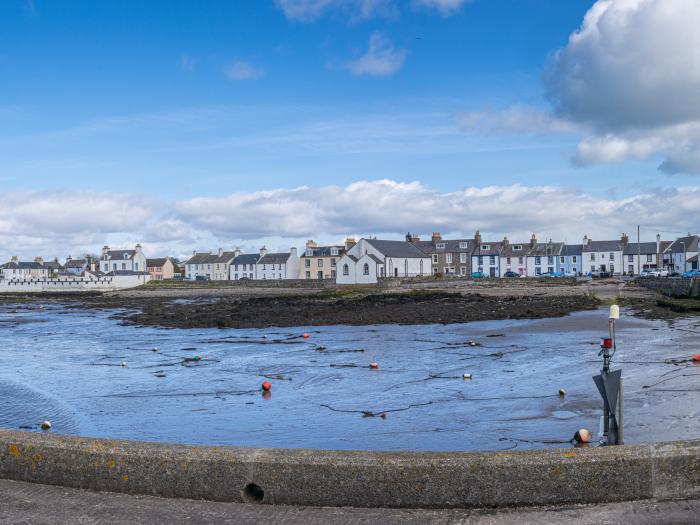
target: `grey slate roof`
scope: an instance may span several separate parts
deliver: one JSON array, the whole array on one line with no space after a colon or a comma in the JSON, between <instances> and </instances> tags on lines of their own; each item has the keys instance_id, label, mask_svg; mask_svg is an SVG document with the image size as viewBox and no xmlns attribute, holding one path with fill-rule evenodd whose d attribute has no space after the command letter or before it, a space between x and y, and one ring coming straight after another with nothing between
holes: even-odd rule
<instances>
[{"instance_id":1,"label":"grey slate roof","mask_svg":"<svg viewBox=\"0 0 700 525\"><path fill-rule=\"evenodd\" d=\"M611 240L609 241L589 241L585 246L584 244L582 252L606 252L621 251L623 247L621 240Z\"/></svg>"},{"instance_id":2,"label":"grey slate roof","mask_svg":"<svg viewBox=\"0 0 700 525\"><path fill-rule=\"evenodd\" d=\"M654 240L654 242L645 242L639 243L639 254L657 254L657 244ZM629 243L625 248L623 254L626 255L636 255L638 252L637 243ZM672 243L669 241L660 241L659 253L663 253L664 251Z\"/></svg>"},{"instance_id":3,"label":"grey slate roof","mask_svg":"<svg viewBox=\"0 0 700 525\"><path fill-rule=\"evenodd\" d=\"M420 250L429 255L436 253L470 253L474 247L474 239L445 239L433 243L433 241L418 241L413 244ZM444 248L437 248L437 243L446 245ZM466 248L461 248L460 244L466 242L467 244Z\"/></svg>"},{"instance_id":4,"label":"grey slate roof","mask_svg":"<svg viewBox=\"0 0 700 525\"><path fill-rule=\"evenodd\" d=\"M57 261L43 261L42 266L48 269L57 270L61 269L64 267Z\"/></svg>"},{"instance_id":5,"label":"grey slate roof","mask_svg":"<svg viewBox=\"0 0 700 525\"><path fill-rule=\"evenodd\" d=\"M213 256L209 251L204 253L195 253L189 260L184 263L187 264L201 264L214 262L218 258L218 254Z\"/></svg>"},{"instance_id":6,"label":"grey slate roof","mask_svg":"<svg viewBox=\"0 0 700 525\"><path fill-rule=\"evenodd\" d=\"M266 253L258 262L258 264L285 264L291 256L291 253Z\"/></svg>"},{"instance_id":7,"label":"grey slate roof","mask_svg":"<svg viewBox=\"0 0 700 525\"><path fill-rule=\"evenodd\" d=\"M667 248L667 252L676 253L681 253L691 251L691 252L698 251L698 242L700 238L694 234L690 236L681 237L677 239ZM685 243L685 249L683 244L683 243Z\"/></svg>"},{"instance_id":8,"label":"grey slate roof","mask_svg":"<svg viewBox=\"0 0 700 525\"><path fill-rule=\"evenodd\" d=\"M221 263L231 263L236 257L237 256L235 251L224 251L219 257L218 253L215 261L212 262Z\"/></svg>"},{"instance_id":9,"label":"grey slate roof","mask_svg":"<svg viewBox=\"0 0 700 525\"><path fill-rule=\"evenodd\" d=\"M83 268L87 263L88 262L84 259L70 259L72 260L68 260L64 266L66 268Z\"/></svg>"},{"instance_id":10,"label":"grey slate roof","mask_svg":"<svg viewBox=\"0 0 700 525\"><path fill-rule=\"evenodd\" d=\"M110 259L129 259L133 258L134 254L136 253L135 250L110 250L106 252Z\"/></svg>"},{"instance_id":11,"label":"grey slate roof","mask_svg":"<svg viewBox=\"0 0 700 525\"><path fill-rule=\"evenodd\" d=\"M232 264L237 265L241 265L256 264L260 258L259 254L241 254L233 260Z\"/></svg>"},{"instance_id":12,"label":"grey slate roof","mask_svg":"<svg viewBox=\"0 0 700 525\"><path fill-rule=\"evenodd\" d=\"M472 253L473 256L489 256L493 255L496 256L500 255L502 247L502 242L494 242L482 241L481 244L475 246L474 250ZM489 249L482 249L481 247L485 245L489 245Z\"/></svg>"},{"instance_id":13,"label":"grey slate roof","mask_svg":"<svg viewBox=\"0 0 700 525\"><path fill-rule=\"evenodd\" d=\"M342 256L345 252L345 246L318 246L314 248L305 249L301 257L338 257ZM338 251L337 255L331 255L331 248L336 248ZM312 255L306 255L308 249L314 250Z\"/></svg>"},{"instance_id":14,"label":"grey slate roof","mask_svg":"<svg viewBox=\"0 0 700 525\"><path fill-rule=\"evenodd\" d=\"M20 261L18 262L9 262L4 264L1 268L10 269L42 269L42 265L37 262L24 262Z\"/></svg>"},{"instance_id":15,"label":"grey slate roof","mask_svg":"<svg viewBox=\"0 0 700 525\"><path fill-rule=\"evenodd\" d=\"M573 245L564 245L561 254L563 256L581 256L583 249L581 244L575 244Z\"/></svg>"},{"instance_id":16,"label":"grey slate roof","mask_svg":"<svg viewBox=\"0 0 700 525\"><path fill-rule=\"evenodd\" d=\"M146 266L149 267L163 267L168 259L167 257L163 258L159 258L147 259L146 262Z\"/></svg>"},{"instance_id":17,"label":"grey slate roof","mask_svg":"<svg viewBox=\"0 0 700 525\"><path fill-rule=\"evenodd\" d=\"M527 256L530 249L530 242L518 243L510 243L506 246L502 246L501 256L510 257L523 257ZM514 246L519 246L522 248L519 250L514 249Z\"/></svg>"},{"instance_id":18,"label":"grey slate roof","mask_svg":"<svg viewBox=\"0 0 700 525\"><path fill-rule=\"evenodd\" d=\"M385 256L390 257L413 258L427 258L427 255L413 244L406 241L383 240L375 239L365 239L365 241L376 249Z\"/></svg>"},{"instance_id":19,"label":"grey slate roof","mask_svg":"<svg viewBox=\"0 0 700 525\"><path fill-rule=\"evenodd\" d=\"M551 243L538 243L533 247L529 250L528 256L559 256L560 253L563 247L563 243L557 242Z\"/></svg>"}]
</instances>

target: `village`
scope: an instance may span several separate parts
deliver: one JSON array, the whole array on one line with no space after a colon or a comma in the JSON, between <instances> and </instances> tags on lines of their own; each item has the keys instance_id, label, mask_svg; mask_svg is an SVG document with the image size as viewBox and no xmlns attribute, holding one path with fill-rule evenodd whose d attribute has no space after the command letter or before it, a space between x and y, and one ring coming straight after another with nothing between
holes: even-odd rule
<instances>
[{"instance_id":1,"label":"village","mask_svg":"<svg viewBox=\"0 0 700 525\"><path fill-rule=\"evenodd\" d=\"M0 267L0 291L12 291L41 282L42 289L103 288L124 288L142 285L147 282L171 280L204 281L330 280L339 285L371 285L387 279L425 277L478 279L487 278L607 277L624 276L699 276L698 255L700 236L691 234L672 240L662 240L659 234L653 242L631 242L626 233L614 240L596 240L585 235L579 245L549 240L542 242L534 233L528 241L511 242L506 236L497 241L483 239L478 229L471 238L443 239L439 232L433 233L430 239L422 240L420 236L408 233L403 240L390 240L371 237L356 239L348 237L342 245L320 245L309 239L301 252L294 248L274 254L263 247L256 253L244 253L239 249L195 252L184 262L170 256L148 258L139 243L132 249L113 249L105 245L100 255L86 255L80 258L67 257L63 262L36 257L33 261L22 261L16 256Z\"/></svg>"}]
</instances>

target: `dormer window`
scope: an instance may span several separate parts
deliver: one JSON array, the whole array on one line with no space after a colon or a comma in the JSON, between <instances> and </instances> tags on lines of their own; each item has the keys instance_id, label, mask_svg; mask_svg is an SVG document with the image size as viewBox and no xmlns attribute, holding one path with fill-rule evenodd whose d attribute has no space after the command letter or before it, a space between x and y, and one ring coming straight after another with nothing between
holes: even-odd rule
<instances>
[{"instance_id":1,"label":"dormer window","mask_svg":"<svg viewBox=\"0 0 700 525\"><path fill-rule=\"evenodd\" d=\"M467 249L468 247L468 242L460 242L459 244L459 248L462 249Z\"/></svg>"},{"instance_id":2,"label":"dormer window","mask_svg":"<svg viewBox=\"0 0 700 525\"><path fill-rule=\"evenodd\" d=\"M307 249L305 255L308 257L312 257L313 255L313 249Z\"/></svg>"},{"instance_id":3,"label":"dormer window","mask_svg":"<svg viewBox=\"0 0 700 525\"><path fill-rule=\"evenodd\" d=\"M124 253L123 256L124 259L127 259L128 258L128 254L126 253Z\"/></svg>"},{"instance_id":4,"label":"dormer window","mask_svg":"<svg viewBox=\"0 0 700 525\"><path fill-rule=\"evenodd\" d=\"M445 249L445 243L437 243L436 246L437 249Z\"/></svg>"},{"instance_id":5,"label":"dormer window","mask_svg":"<svg viewBox=\"0 0 700 525\"><path fill-rule=\"evenodd\" d=\"M490 249L490 245L486 244L485 244L481 246L481 249L484 250L488 250Z\"/></svg>"},{"instance_id":6,"label":"dormer window","mask_svg":"<svg viewBox=\"0 0 700 525\"><path fill-rule=\"evenodd\" d=\"M332 247L330 251L330 252L332 256L336 256L340 253L339 252L338 248Z\"/></svg>"},{"instance_id":7,"label":"dormer window","mask_svg":"<svg viewBox=\"0 0 700 525\"><path fill-rule=\"evenodd\" d=\"M516 245L513 245L513 250L519 251L522 250L522 245L518 245L520 244Z\"/></svg>"}]
</instances>

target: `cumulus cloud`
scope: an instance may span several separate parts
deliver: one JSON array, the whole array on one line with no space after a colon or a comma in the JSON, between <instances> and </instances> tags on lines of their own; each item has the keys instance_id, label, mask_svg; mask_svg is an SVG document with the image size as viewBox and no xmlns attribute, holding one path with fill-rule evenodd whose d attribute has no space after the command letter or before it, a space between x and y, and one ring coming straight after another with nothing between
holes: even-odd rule
<instances>
[{"instance_id":1,"label":"cumulus cloud","mask_svg":"<svg viewBox=\"0 0 700 525\"><path fill-rule=\"evenodd\" d=\"M700 157L695 153L700 147L700 52L700 3L695 0L598 0L587 13L580 28L570 36L568 44L554 54L545 76L546 90L558 117L589 129L589 136L581 142L574 160L580 164L617 161L633 158L647 158L660 153L665 159L660 167L663 171L700 173Z\"/></svg>"},{"instance_id":2,"label":"cumulus cloud","mask_svg":"<svg viewBox=\"0 0 700 525\"><path fill-rule=\"evenodd\" d=\"M312 22L331 12L338 12L349 17L351 21L365 20L379 16L392 17L396 15L398 9L395 0L276 0L277 5L288 19L301 22Z\"/></svg>"},{"instance_id":3,"label":"cumulus cloud","mask_svg":"<svg viewBox=\"0 0 700 525\"><path fill-rule=\"evenodd\" d=\"M249 62L241 59L236 59L228 66L224 70L225 75L231 80L237 81L242 80L254 80L264 76L264 70L253 65Z\"/></svg>"},{"instance_id":4,"label":"cumulus cloud","mask_svg":"<svg viewBox=\"0 0 700 525\"><path fill-rule=\"evenodd\" d=\"M365 75L382 77L391 75L397 71L403 66L406 56L406 51L402 50L396 49L391 41L382 33L377 31L372 34L370 38L367 52L358 58L347 63L346 68L355 76Z\"/></svg>"},{"instance_id":5,"label":"cumulus cloud","mask_svg":"<svg viewBox=\"0 0 700 525\"><path fill-rule=\"evenodd\" d=\"M471 187L449 192L439 191L420 182L403 182L391 180L363 180L344 186L283 188L266 191L240 192L218 197L198 197L174 202L158 201L137 195L90 192L27 192L5 193L0 198L3 214L0 218L0 261L17 254L29 259L38 255L49 258L98 252L101 246L130 247L140 241L149 256L187 256L194 249L214 250L220 247L244 246L249 251L265 244L271 247L302 245L309 237L324 242L337 242L347 236L378 235L389 238L402 238L407 231L425 234L436 231L457 236L471 236L477 228L489 239L499 239L506 235L513 240L527 240L533 231L540 237L577 242L586 233L597 239L615 238L639 224L650 238L659 230L669 239L668 224L680 233L696 228L695 216L700 203L700 186L656 189L621 198L601 197L567 187L514 185Z\"/></svg>"}]
</instances>

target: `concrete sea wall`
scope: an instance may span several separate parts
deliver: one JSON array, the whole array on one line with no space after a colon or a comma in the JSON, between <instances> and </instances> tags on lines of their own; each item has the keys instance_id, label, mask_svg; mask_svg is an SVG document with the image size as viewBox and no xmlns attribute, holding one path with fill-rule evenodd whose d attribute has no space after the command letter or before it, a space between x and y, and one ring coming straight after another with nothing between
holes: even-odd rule
<instances>
[{"instance_id":1,"label":"concrete sea wall","mask_svg":"<svg viewBox=\"0 0 700 525\"><path fill-rule=\"evenodd\" d=\"M392 507L438 508L592 503L644 499L672 499L700 497L700 440L657 444L577 449L558 449L480 453L400 453L190 446L84 438L0 430L0 478L104 491L223 501L323 506Z\"/></svg>"},{"instance_id":2,"label":"concrete sea wall","mask_svg":"<svg viewBox=\"0 0 700 525\"><path fill-rule=\"evenodd\" d=\"M693 279L673 278L642 278L637 280L640 285L644 287L658 292L671 297L696 297L700 296L700 279L692 278Z\"/></svg>"},{"instance_id":3,"label":"concrete sea wall","mask_svg":"<svg viewBox=\"0 0 700 525\"><path fill-rule=\"evenodd\" d=\"M0 293L47 293L105 291L112 291L140 286L147 283L151 277L147 275L118 275L116 276L107 276L96 278L85 278L81 277L52 279L18 279L8 280L0 279Z\"/></svg>"}]
</instances>

